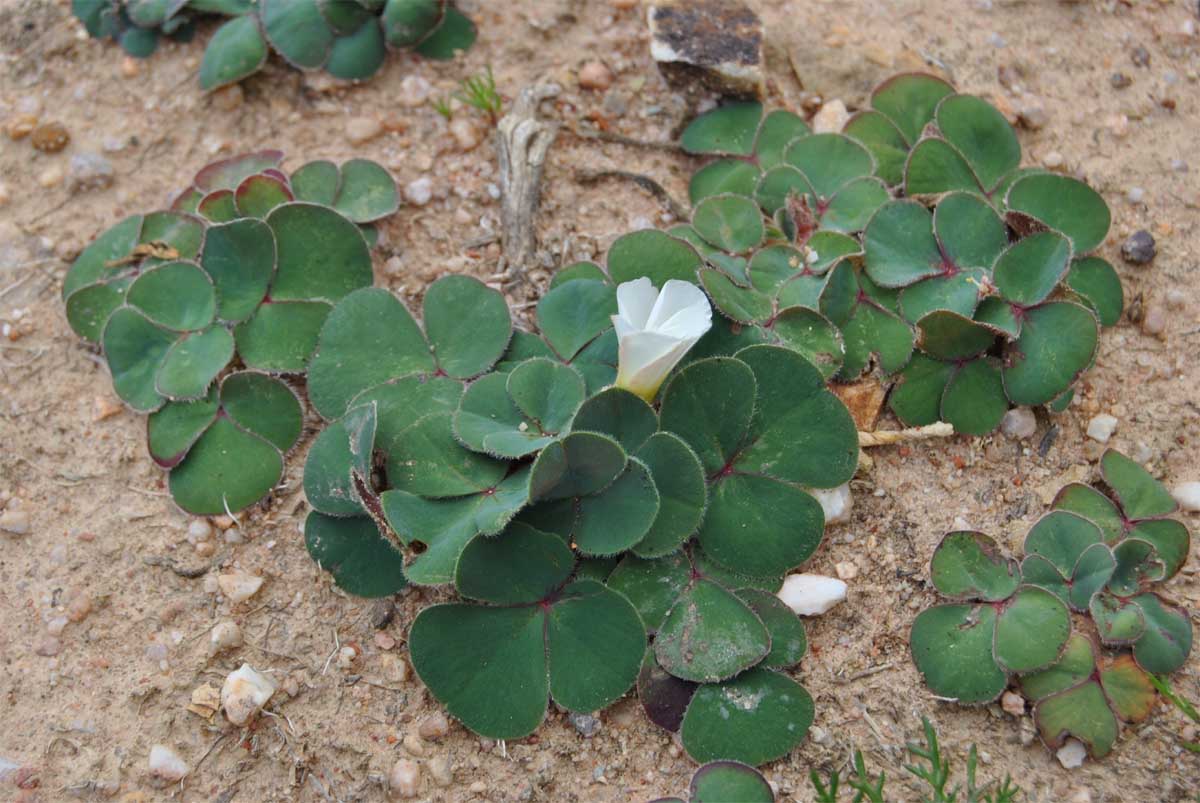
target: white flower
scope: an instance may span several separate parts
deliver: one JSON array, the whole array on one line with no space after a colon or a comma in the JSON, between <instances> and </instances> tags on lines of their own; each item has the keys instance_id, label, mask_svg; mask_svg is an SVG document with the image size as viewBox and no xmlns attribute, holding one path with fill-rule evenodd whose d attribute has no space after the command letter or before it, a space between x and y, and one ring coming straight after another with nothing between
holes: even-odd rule
<instances>
[{"instance_id":1,"label":"white flower","mask_svg":"<svg viewBox=\"0 0 1200 803\"><path fill-rule=\"evenodd\" d=\"M655 289L649 278L644 277L622 284L617 287L618 314L612 317L619 343L619 366L615 385L628 390L651 402L665 378L687 352L711 327L711 307L704 291L689 282L671 279L664 283L661 292Z\"/></svg>"}]
</instances>

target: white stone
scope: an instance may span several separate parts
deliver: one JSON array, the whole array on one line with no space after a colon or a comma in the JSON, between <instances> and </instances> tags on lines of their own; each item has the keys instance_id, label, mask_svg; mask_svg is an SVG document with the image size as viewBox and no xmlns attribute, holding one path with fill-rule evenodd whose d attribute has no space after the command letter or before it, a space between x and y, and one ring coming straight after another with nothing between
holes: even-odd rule
<instances>
[{"instance_id":1,"label":"white stone","mask_svg":"<svg viewBox=\"0 0 1200 803\"><path fill-rule=\"evenodd\" d=\"M219 623L213 627L210 636L210 642L213 654L229 649L235 648L243 644L243 635L237 623L227 620Z\"/></svg>"},{"instance_id":2,"label":"white stone","mask_svg":"<svg viewBox=\"0 0 1200 803\"><path fill-rule=\"evenodd\" d=\"M221 592L233 603L239 603L252 597L260 590L263 584L263 578L239 570L231 573L219 575L217 581Z\"/></svg>"},{"instance_id":3,"label":"white stone","mask_svg":"<svg viewBox=\"0 0 1200 803\"><path fill-rule=\"evenodd\" d=\"M419 793L420 783L420 766L414 761L407 759L398 759L389 773L389 787L394 798L407 799L416 797Z\"/></svg>"},{"instance_id":4,"label":"white stone","mask_svg":"<svg viewBox=\"0 0 1200 803\"><path fill-rule=\"evenodd\" d=\"M408 201L414 205L419 206L423 206L429 203L432 198L432 180L428 177L423 177L410 182L405 189L405 196Z\"/></svg>"},{"instance_id":5,"label":"white stone","mask_svg":"<svg viewBox=\"0 0 1200 803\"><path fill-rule=\"evenodd\" d=\"M7 510L0 514L0 530L12 535L25 535L29 533L31 528L30 518L27 511L19 509Z\"/></svg>"},{"instance_id":6,"label":"white stone","mask_svg":"<svg viewBox=\"0 0 1200 803\"><path fill-rule=\"evenodd\" d=\"M817 133L840 133L850 116L845 103L839 99L834 99L822 105L821 109L817 112L812 121L813 131Z\"/></svg>"},{"instance_id":7,"label":"white stone","mask_svg":"<svg viewBox=\"0 0 1200 803\"><path fill-rule=\"evenodd\" d=\"M786 577L783 585L777 596L795 612L803 616L811 616L823 614L839 603L845 600L847 591L847 584L839 579L813 574L794 574Z\"/></svg>"},{"instance_id":8,"label":"white stone","mask_svg":"<svg viewBox=\"0 0 1200 803\"><path fill-rule=\"evenodd\" d=\"M1195 481L1179 483L1171 492L1173 497L1184 512L1193 512L1200 511L1200 482Z\"/></svg>"},{"instance_id":9,"label":"white stone","mask_svg":"<svg viewBox=\"0 0 1200 803\"><path fill-rule=\"evenodd\" d=\"M1083 764L1087 756L1087 751L1085 745L1078 740L1073 738L1067 740L1065 744L1056 752L1057 759L1064 768L1071 769L1077 768Z\"/></svg>"},{"instance_id":10,"label":"white stone","mask_svg":"<svg viewBox=\"0 0 1200 803\"><path fill-rule=\"evenodd\" d=\"M1113 416L1106 414L1099 414L1090 419L1087 429L1087 436L1092 439L1100 443L1107 443L1115 432L1119 423L1118 419Z\"/></svg>"},{"instance_id":11,"label":"white stone","mask_svg":"<svg viewBox=\"0 0 1200 803\"><path fill-rule=\"evenodd\" d=\"M406 107L413 108L423 105L428 100L433 88L429 81L422 77L415 75L409 75L402 80L399 87L400 93L398 100L400 104Z\"/></svg>"},{"instance_id":12,"label":"white stone","mask_svg":"<svg viewBox=\"0 0 1200 803\"><path fill-rule=\"evenodd\" d=\"M258 713L269 700L276 690L275 684L266 676L252 668L249 664L243 663L240 668L227 676L221 691L221 704L229 721L236 725L244 725Z\"/></svg>"},{"instance_id":13,"label":"white stone","mask_svg":"<svg viewBox=\"0 0 1200 803\"><path fill-rule=\"evenodd\" d=\"M181 780L189 773L190 767L186 762L175 750L168 746L160 744L156 744L151 747L148 762L150 772L157 777L173 782Z\"/></svg>"},{"instance_id":14,"label":"white stone","mask_svg":"<svg viewBox=\"0 0 1200 803\"><path fill-rule=\"evenodd\" d=\"M189 524L187 532L187 540L192 543L200 542L208 540L212 533L212 528L208 521L202 518L198 518L192 520Z\"/></svg>"},{"instance_id":15,"label":"white stone","mask_svg":"<svg viewBox=\"0 0 1200 803\"><path fill-rule=\"evenodd\" d=\"M852 495L849 482L836 488L830 489L808 489L809 493L819 502L824 512L826 525L844 523L850 520L853 503Z\"/></svg>"},{"instance_id":16,"label":"white stone","mask_svg":"<svg viewBox=\"0 0 1200 803\"><path fill-rule=\"evenodd\" d=\"M383 134L383 124L378 120L371 117L356 117L350 119L346 124L345 130L348 141L352 144L358 145L363 144Z\"/></svg>"},{"instance_id":17,"label":"white stone","mask_svg":"<svg viewBox=\"0 0 1200 803\"><path fill-rule=\"evenodd\" d=\"M1025 700L1021 695L1011 691L1005 691L1001 698L1001 706L1003 710L1013 716L1020 717L1024 715L1025 711Z\"/></svg>"},{"instance_id":18,"label":"white stone","mask_svg":"<svg viewBox=\"0 0 1200 803\"><path fill-rule=\"evenodd\" d=\"M1008 437L1019 440L1023 440L1033 436L1037 428L1036 416L1029 407L1014 407L1007 412L1001 422L1001 430Z\"/></svg>"}]
</instances>

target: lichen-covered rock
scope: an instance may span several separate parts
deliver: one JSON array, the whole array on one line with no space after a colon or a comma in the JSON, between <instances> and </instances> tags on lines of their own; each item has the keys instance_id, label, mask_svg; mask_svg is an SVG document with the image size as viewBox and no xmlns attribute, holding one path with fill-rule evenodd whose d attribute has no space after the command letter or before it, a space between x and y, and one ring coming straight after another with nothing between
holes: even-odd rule
<instances>
[{"instance_id":1,"label":"lichen-covered rock","mask_svg":"<svg viewBox=\"0 0 1200 803\"><path fill-rule=\"evenodd\" d=\"M757 15L743 3L730 0L665 0L649 6L648 17L651 35L651 53L668 82L677 88L689 92L760 98L764 95L763 58L763 25Z\"/></svg>"}]
</instances>

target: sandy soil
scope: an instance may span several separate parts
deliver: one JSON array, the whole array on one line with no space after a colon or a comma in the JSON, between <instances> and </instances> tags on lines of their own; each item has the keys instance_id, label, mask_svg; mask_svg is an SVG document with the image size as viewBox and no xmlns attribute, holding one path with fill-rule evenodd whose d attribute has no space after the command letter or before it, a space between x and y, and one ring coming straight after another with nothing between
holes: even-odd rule
<instances>
[{"instance_id":1,"label":"sandy soil","mask_svg":"<svg viewBox=\"0 0 1200 803\"><path fill-rule=\"evenodd\" d=\"M607 144L568 133L585 121L642 140L666 140L682 119L684 103L667 91L649 59L641 9L603 0L528 0L462 3L481 24L481 40L462 62L442 66L399 55L369 84L347 89L273 65L244 85L244 98L201 96L194 77L207 33L188 45L169 44L132 74L114 46L84 39L62 0L0 0L0 119L33 102L72 134L66 152L46 156L6 137L0 147L0 319L23 337L0 341L0 499L32 515L30 535L0 539L0 756L38 770L33 793L0 786L3 800L383 800L382 779L435 703L402 664L407 625L423 600L419 591L400 595L392 623L376 631L377 605L338 593L303 551L300 453L268 508L243 516L244 543L193 544L144 449L144 419L115 409L105 370L67 328L57 293L69 261L92 237L124 215L158 208L199 167L222 153L280 146L292 168L311 158L369 156L392 168L401 185L429 176L436 196L425 208L406 207L387 224L377 263L379 282L409 296L446 271L496 274L499 246L483 245L498 223L493 145L459 151L432 107L401 105L403 77L421 75L441 93L490 64L507 98L537 78L558 80L565 91L549 108L567 127L550 155L540 233L548 267L602 252L617 234L667 220L658 201L627 183L579 184L577 169L610 166L646 173L683 199L692 162L673 152ZM1148 228L1158 240L1159 256L1149 268L1119 265L1135 315L1167 322L1157 338L1127 320L1107 332L1078 404L1023 444L992 436L877 450L875 471L861 480L852 522L831 530L811 569L828 574L842 561L858 566L849 601L810 625L811 653L798 673L818 701L815 737L764 771L786 800L811 801L807 769L842 767L855 746L890 777L893 800L918 799L902 776L902 746L929 715L960 768L970 742L978 742L984 777L1012 773L1033 801L1171 801L1195 798L1200 786L1200 758L1175 746L1185 722L1165 708L1105 760L1068 772L1034 739L1029 718L940 704L923 688L907 654L906 633L914 614L934 599L925 579L932 547L958 516L1015 546L1061 483L1090 476L1100 448L1083 435L1090 416L1103 410L1121 419L1113 444L1146 460L1172 482L1200 478L1200 371L1194 358L1200 310L1197 223L1200 111L1195 2L1181 0L1061 3L1054 0L756 0L768 24L771 91L778 103L813 109L816 95L860 107L873 83L899 69L934 68L1010 111L1043 107L1045 127L1021 134L1031 158L1086 176L1113 206L1115 225L1104 254L1120 265L1117 246L1133 229ZM694 767L667 735L649 727L632 699L603 713L600 733L586 740L558 712L530 739L501 746L454 725L444 739L408 743L423 768L422 798L439 801L637 801L683 790ZM286 686L256 727L242 731L186 711L193 688L220 680L245 660ZM77 193L54 181L73 153L105 149L117 172L112 188ZM162 789L148 776L147 752L157 742L174 746L195 769L182 785ZM216 567L237 568L264 576L263 591L236 607L211 592ZM225 617L240 623L247 644L215 657L208 653L208 630ZM348 117L382 117L392 130L357 148L346 139ZM600 58L616 75L607 93L579 89L578 68ZM1200 587L1195 559L1167 590L1196 608ZM1200 698L1200 658L1194 657L1175 684L1193 699ZM535 298L549 272L533 272L532 283L508 285L514 304ZM75 616L54 644L47 626L73 603ZM362 651L348 667L331 657L348 643ZM205 577L180 577L171 569L211 568ZM1114 89L1116 71L1133 82Z\"/></svg>"}]
</instances>

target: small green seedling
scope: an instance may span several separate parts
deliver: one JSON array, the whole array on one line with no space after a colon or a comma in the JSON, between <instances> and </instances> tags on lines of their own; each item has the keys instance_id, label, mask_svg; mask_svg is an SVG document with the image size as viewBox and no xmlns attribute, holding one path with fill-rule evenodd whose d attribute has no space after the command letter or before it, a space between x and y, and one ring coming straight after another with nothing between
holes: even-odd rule
<instances>
[{"instance_id":1,"label":"small green seedling","mask_svg":"<svg viewBox=\"0 0 1200 803\"><path fill-rule=\"evenodd\" d=\"M836 487L848 481L857 467L857 437L852 420L816 368L795 351L768 344L738 344L710 326L711 310L702 290L688 282L619 273L626 282L585 266L565 271L536 306L537 335L515 330L502 295L465 275L437 280L424 296L421 325L396 297L381 289L361 289L339 302L323 327L309 372L309 399L330 423L313 444L305 471L305 491L314 509L306 528L309 552L349 593L391 594L405 585L453 586L460 600L427 608L413 621L409 643L414 669L436 698L467 727L490 738L521 739L541 725L550 701L575 712L604 709L634 687L651 721L680 734L685 749L697 761L732 759L755 765L784 756L803 738L813 718L813 699L783 671L798 664L807 646L801 620L775 596L787 571L809 559L821 541L825 515L808 489Z\"/></svg>"},{"instance_id":2,"label":"small green seedling","mask_svg":"<svg viewBox=\"0 0 1200 803\"><path fill-rule=\"evenodd\" d=\"M380 69L389 50L412 49L430 59L450 59L473 44L477 32L471 20L445 0L241 0L72 0L72 9L92 37L114 39L131 56L146 57L155 51L160 35L186 41L194 34L197 17L219 14L230 18L213 33L200 66L200 84L205 91L237 82L262 69L272 48L288 63L301 70L324 69L336 78L365 81Z\"/></svg>"},{"instance_id":3,"label":"small green seedling","mask_svg":"<svg viewBox=\"0 0 1200 803\"><path fill-rule=\"evenodd\" d=\"M487 115L493 125L498 122L503 108L503 100L497 89L492 69L489 65L485 72L479 75L469 77L463 81L460 90L452 96L459 101Z\"/></svg>"},{"instance_id":4,"label":"small green seedling","mask_svg":"<svg viewBox=\"0 0 1200 803\"><path fill-rule=\"evenodd\" d=\"M1045 405L1060 411L1070 402L1073 384L1095 359L1100 327L1114 325L1123 310L1122 286L1110 263L1093 253L1107 235L1111 215L1101 196L1073 178L1019 166L1021 151L1015 132L999 112L980 98L959 94L934 76L900 75L884 83L872 95L871 108L853 116L842 133L813 133L797 115L744 102L724 105L693 120L680 139L685 151L716 157L693 175L689 189L693 217L667 233L692 245L701 264L687 279L700 282L715 306L741 335L797 349L834 380L854 381L873 365L895 381L889 405L903 422L912 426L947 420L961 433L980 434L995 430L1010 405Z\"/></svg>"},{"instance_id":5,"label":"small green seedling","mask_svg":"<svg viewBox=\"0 0 1200 803\"><path fill-rule=\"evenodd\" d=\"M1151 713L1156 698L1151 673L1166 674L1183 667L1192 646L1192 629L1188 613L1160 596L1154 588L1181 570L1191 542L1187 527L1170 516L1177 508L1168 491L1137 463L1111 449L1101 459L1102 490L1082 484L1067 485L1055 499L1052 510L1035 523L1024 540L1024 557L1020 562L1004 556L992 538L977 532L950 532L935 551L931 565L933 586L953 602L924 610L914 622L911 635L912 655L928 686L938 696L972 704L990 703L1014 682L1035 705L1034 716L1044 743L1057 750L1070 735L1086 744L1095 759L1110 753L1122 722L1139 723ZM1090 617L1093 635L1072 631L1072 614Z\"/></svg>"},{"instance_id":6,"label":"small green seedling","mask_svg":"<svg viewBox=\"0 0 1200 803\"><path fill-rule=\"evenodd\" d=\"M748 765L733 761L716 761L703 765L693 775L686 798L672 797L656 799L650 803L775 803L776 797L770 785L758 771Z\"/></svg>"},{"instance_id":7,"label":"small green seedling","mask_svg":"<svg viewBox=\"0 0 1200 803\"><path fill-rule=\"evenodd\" d=\"M283 153L265 150L207 165L168 210L130 216L99 236L71 265L62 290L68 322L78 335L101 348L117 394L131 409L149 414L148 439L152 459L170 471L170 490L179 506L195 514L233 513L265 497L282 477L284 457L296 444L302 431L303 405L287 380L305 373L323 322L338 299L374 281L368 242L376 237L372 223L396 211L400 200L393 180L382 167L365 160L307 163L289 176L280 169Z\"/></svg>"}]
</instances>

